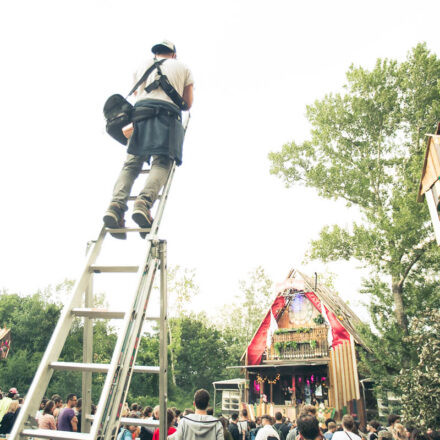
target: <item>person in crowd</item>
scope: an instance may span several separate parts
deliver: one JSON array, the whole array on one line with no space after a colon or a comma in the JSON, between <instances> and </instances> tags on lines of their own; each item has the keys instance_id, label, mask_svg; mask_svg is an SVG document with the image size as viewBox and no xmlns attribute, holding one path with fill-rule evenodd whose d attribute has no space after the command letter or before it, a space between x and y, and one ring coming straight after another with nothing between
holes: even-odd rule
<instances>
[{"instance_id":1,"label":"person in crowd","mask_svg":"<svg viewBox=\"0 0 440 440\"><path fill-rule=\"evenodd\" d=\"M58 417L57 423L57 427L59 431L77 432L78 428L78 419L75 414L74 408L78 400L76 394L69 394L66 399L66 407L61 410Z\"/></svg>"},{"instance_id":2,"label":"person in crowd","mask_svg":"<svg viewBox=\"0 0 440 440\"><path fill-rule=\"evenodd\" d=\"M332 439L333 440L348 440L347 437L348 437L352 440L362 440L360 436L354 433L355 427L355 423L353 417L347 414L343 416L342 421L342 425L343 431L337 431L333 434Z\"/></svg>"},{"instance_id":3,"label":"person in crowd","mask_svg":"<svg viewBox=\"0 0 440 440\"><path fill-rule=\"evenodd\" d=\"M181 415L181 411L178 409L176 408L172 411L174 411L176 418L175 416L175 421L174 426L177 428L179 420L180 420Z\"/></svg>"},{"instance_id":4,"label":"person in crowd","mask_svg":"<svg viewBox=\"0 0 440 440\"><path fill-rule=\"evenodd\" d=\"M132 440L137 437L140 431L138 426L132 425L124 425L120 430L120 431L117 437L117 440ZM139 418L136 412L132 412L127 415L128 418Z\"/></svg>"},{"instance_id":5,"label":"person in crowd","mask_svg":"<svg viewBox=\"0 0 440 440\"><path fill-rule=\"evenodd\" d=\"M209 415L213 416L214 414L214 409L212 407L208 407L207 410L207 415Z\"/></svg>"},{"instance_id":6,"label":"person in crowd","mask_svg":"<svg viewBox=\"0 0 440 440\"><path fill-rule=\"evenodd\" d=\"M195 413L183 417L179 423L177 431L173 437L176 440L224 440L223 429L223 425L219 420L207 414L206 410L209 404L210 396L209 392L204 389L200 389L195 392L193 404L195 408Z\"/></svg>"},{"instance_id":7,"label":"person in crowd","mask_svg":"<svg viewBox=\"0 0 440 440\"><path fill-rule=\"evenodd\" d=\"M288 426L284 423L282 413L280 412L276 412L275 415L275 423L273 426L276 431L280 434L280 440L284 440L286 439L288 435L290 430Z\"/></svg>"},{"instance_id":8,"label":"person in crowd","mask_svg":"<svg viewBox=\"0 0 440 440\"><path fill-rule=\"evenodd\" d=\"M38 428L43 429L56 430L56 423L53 414L55 407L55 402L52 400L48 400L46 403L41 416L38 420Z\"/></svg>"},{"instance_id":9,"label":"person in crowd","mask_svg":"<svg viewBox=\"0 0 440 440\"><path fill-rule=\"evenodd\" d=\"M184 408L183 415L184 416L186 416L190 414L194 414L194 410L190 408L186 408L185 410Z\"/></svg>"},{"instance_id":10,"label":"person in crowd","mask_svg":"<svg viewBox=\"0 0 440 440\"><path fill-rule=\"evenodd\" d=\"M302 439L307 440L319 440L322 438L321 435L318 421L315 415L307 414L302 416L298 418L297 425L298 431Z\"/></svg>"},{"instance_id":11,"label":"person in crowd","mask_svg":"<svg viewBox=\"0 0 440 440\"><path fill-rule=\"evenodd\" d=\"M355 422L354 421L355 425L353 432L359 436L363 440L367 440L367 437L365 433L361 431L360 426L360 422L356 421Z\"/></svg>"},{"instance_id":12,"label":"person in crowd","mask_svg":"<svg viewBox=\"0 0 440 440\"><path fill-rule=\"evenodd\" d=\"M278 432L274 429L272 425L273 423L272 417L266 414L261 417L262 421L262 426L260 430L258 432L255 440L268 440L266 439L275 440L280 440L280 438Z\"/></svg>"},{"instance_id":13,"label":"person in crowd","mask_svg":"<svg viewBox=\"0 0 440 440\"><path fill-rule=\"evenodd\" d=\"M6 413L3 417L1 422L0 423L0 434L9 434L11 431L14 424L16 418L20 410L18 400L11 400L9 407Z\"/></svg>"},{"instance_id":14,"label":"person in crowd","mask_svg":"<svg viewBox=\"0 0 440 440\"><path fill-rule=\"evenodd\" d=\"M125 401L121 412L121 416L124 417L128 417L129 413L130 413L130 409L128 403L126 402Z\"/></svg>"},{"instance_id":15,"label":"person in crowd","mask_svg":"<svg viewBox=\"0 0 440 440\"><path fill-rule=\"evenodd\" d=\"M306 414L311 415L316 417L317 408L313 405L309 404L306 404L303 408L301 412L300 416Z\"/></svg>"},{"instance_id":16,"label":"person in crowd","mask_svg":"<svg viewBox=\"0 0 440 440\"><path fill-rule=\"evenodd\" d=\"M142 440L152 440L153 436L153 431L151 428L142 426L140 430L139 438ZM153 420L153 408L150 406L148 406L144 409L142 418L145 419L149 421Z\"/></svg>"},{"instance_id":17,"label":"person in crowd","mask_svg":"<svg viewBox=\"0 0 440 440\"><path fill-rule=\"evenodd\" d=\"M378 433L378 440L393 440L393 436L391 432L387 429L383 429L385 430L380 430Z\"/></svg>"},{"instance_id":18,"label":"person in crowd","mask_svg":"<svg viewBox=\"0 0 440 440\"><path fill-rule=\"evenodd\" d=\"M298 434L296 421L293 421L289 432L286 438L286 440L295 440Z\"/></svg>"},{"instance_id":19,"label":"person in crowd","mask_svg":"<svg viewBox=\"0 0 440 440\"><path fill-rule=\"evenodd\" d=\"M231 434L233 438L233 440L240 440L240 433L237 425L238 423L238 415L237 413L233 413L231 416L230 422L228 428L228 429Z\"/></svg>"},{"instance_id":20,"label":"person in crowd","mask_svg":"<svg viewBox=\"0 0 440 440\"><path fill-rule=\"evenodd\" d=\"M51 399L55 404L53 415L55 419L55 421L57 421L59 414L63 406L63 401L60 395L56 394L55 394L51 397L50 401Z\"/></svg>"},{"instance_id":21,"label":"person in crowd","mask_svg":"<svg viewBox=\"0 0 440 440\"><path fill-rule=\"evenodd\" d=\"M171 409L167 409L167 437L173 434L177 431L175 427L173 425L175 417L175 413ZM159 428L156 428L153 435L153 440L159 440Z\"/></svg>"},{"instance_id":22,"label":"person in crowd","mask_svg":"<svg viewBox=\"0 0 440 440\"><path fill-rule=\"evenodd\" d=\"M22 406L24 403L24 398L20 397L18 400L20 408L21 406L22 408Z\"/></svg>"},{"instance_id":23,"label":"person in crowd","mask_svg":"<svg viewBox=\"0 0 440 440\"><path fill-rule=\"evenodd\" d=\"M380 429L380 424L379 422L375 420L371 420L367 425L368 436L367 437L368 440L377 440L378 436L378 432Z\"/></svg>"},{"instance_id":24,"label":"person in crowd","mask_svg":"<svg viewBox=\"0 0 440 440\"><path fill-rule=\"evenodd\" d=\"M391 433L395 423L400 423L400 416L399 416L395 414L390 414L387 419L388 421L388 426L387 428Z\"/></svg>"},{"instance_id":25,"label":"person in crowd","mask_svg":"<svg viewBox=\"0 0 440 440\"><path fill-rule=\"evenodd\" d=\"M45 406L48 401L49 400L45 397L43 397L41 402L40 405L39 410L37 410L35 418L38 424L38 420L42 417Z\"/></svg>"},{"instance_id":26,"label":"person in crowd","mask_svg":"<svg viewBox=\"0 0 440 440\"><path fill-rule=\"evenodd\" d=\"M392 430L392 432L394 440L407 440L407 438L404 426L401 424L396 422L393 427Z\"/></svg>"},{"instance_id":27,"label":"person in crowd","mask_svg":"<svg viewBox=\"0 0 440 440\"><path fill-rule=\"evenodd\" d=\"M17 394L18 396L18 390L14 387L13 386L5 397L3 394L3 398L0 402L0 423L2 420L4 415L8 412L10 403Z\"/></svg>"},{"instance_id":28,"label":"person in crowd","mask_svg":"<svg viewBox=\"0 0 440 440\"><path fill-rule=\"evenodd\" d=\"M224 417L223 416L219 417L219 419L222 424L223 430L224 440L234 440L231 433L228 428L229 423L227 419Z\"/></svg>"},{"instance_id":29,"label":"person in crowd","mask_svg":"<svg viewBox=\"0 0 440 440\"><path fill-rule=\"evenodd\" d=\"M243 409L240 413L239 422L238 420L237 426L242 440L249 440L249 430L248 417L248 413L246 409Z\"/></svg>"},{"instance_id":30,"label":"person in crowd","mask_svg":"<svg viewBox=\"0 0 440 440\"><path fill-rule=\"evenodd\" d=\"M258 432L261 427L261 418L259 417L257 417L256 422L251 421L249 424L250 426L250 440L255 440L256 436Z\"/></svg>"},{"instance_id":31,"label":"person in crowd","mask_svg":"<svg viewBox=\"0 0 440 440\"><path fill-rule=\"evenodd\" d=\"M79 398L77 401L75 408L74 407L75 415L78 419L77 428L77 432L82 432L81 430L81 426L82 408L82 398Z\"/></svg>"},{"instance_id":32,"label":"person in crowd","mask_svg":"<svg viewBox=\"0 0 440 440\"><path fill-rule=\"evenodd\" d=\"M334 422L329 422L327 425L327 431L324 435L324 438L327 440L332 440L333 435L336 430L336 423Z\"/></svg>"}]
</instances>

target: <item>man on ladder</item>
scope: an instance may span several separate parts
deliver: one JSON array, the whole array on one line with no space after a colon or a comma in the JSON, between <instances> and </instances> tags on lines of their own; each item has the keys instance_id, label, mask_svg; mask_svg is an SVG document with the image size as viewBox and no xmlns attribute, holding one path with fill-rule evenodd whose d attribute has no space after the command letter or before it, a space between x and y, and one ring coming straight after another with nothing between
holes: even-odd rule
<instances>
[{"instance_id":1,"label":"man on ladder","mask_svg":"<svg viewBox=\"0 0 440 440\"><path fill-rule=\"evenodd\" d=\"M151 169L145 184L135 201L132 215L132 219L142 228L150 228L153 221L150 211L167 179L170 170L174 162L179 166L182 162L182 149L184 133L182 122L181 110L189 110L193 101L193 77L189 68L176 59L176 49L174 44L166 40L153 46L152 51L155 57L149 59L135 74L134 85L146 71L154 65L153 70L135 92L136 100L133 113L133 124L124 131L125 136L129 139L126 160L114 187L112 200L103 218L105 226L112 229L125 228L124 214L127 209L127 202L134 182L140 173L144 162L149 164L152 157ZM126 233L112 233L115 238L126 239ZM140 232L141 236L145 238L146 232Z\"/></svg>"}]
</instances>

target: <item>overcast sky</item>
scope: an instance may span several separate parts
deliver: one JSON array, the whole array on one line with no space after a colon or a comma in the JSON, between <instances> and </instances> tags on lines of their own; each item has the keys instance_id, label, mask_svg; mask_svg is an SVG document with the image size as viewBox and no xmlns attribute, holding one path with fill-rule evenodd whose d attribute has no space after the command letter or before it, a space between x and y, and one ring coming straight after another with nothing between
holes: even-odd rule
<instances>
[{"instance_id":1,"label":"overcast sky","mask_svg":"<svg viewBox=\"0 0 440 440\"><path fill-rule=\"evenodd\" d=\"M330 271L337 274L336 288L354 306L361 299L357 292L362 274L355 262L327 265L318 262L305 266L301 263L311 241L325 224L349 225L358 213L339 202L319 199L314 191L298 186L287 190L279 179L269 174L268 154L290 141L307 139L310 127L305 117L305 107L330 92L339 92L351 63L371 68L379 56L403 60L410 49L423 40L434 53L440 54L440 41L437 23L440 6L439 1L218 1L43 1L3 1L0 19L1 57L1 146L0 179L2 205L0 219L0 287L12 292L32 293L39 288L77 277L83 264L86 241L97 238L114 183L125 157L124 148L105 133L102 107L108 95L130 91L132 74L153 44L165 38L176 43L179 58L192 68L195 80L195 99L184 149L183 165L177 171L159 236L168 241L169 263L196 269L201 292L198 308L214 311L224 303L232 303L239 281L260 264L275 282L283 280L292 267L302 268L307 273ZM109 238L105 261L114 264L137 264L145 242L132 235L126 243ZM96 289L109 292L110 303L130 293L130 283L116 282L115 274L110 282L98 281Z\"/></svg>"}]
</instances>

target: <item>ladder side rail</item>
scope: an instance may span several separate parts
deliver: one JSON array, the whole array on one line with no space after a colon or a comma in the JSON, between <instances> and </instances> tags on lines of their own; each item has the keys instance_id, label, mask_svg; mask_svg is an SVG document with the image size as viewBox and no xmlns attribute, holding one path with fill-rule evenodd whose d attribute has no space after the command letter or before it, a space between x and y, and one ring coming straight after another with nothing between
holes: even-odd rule
<instances>
[{"instance_id":1,"label":"ladder side rail","mask_svg":"<svg viewBox=\"0 0 440 440\"><path fill-rule=\"evenodd\" d=\"M90 432L91 422L86 417L86 413L91 412L92 396L92 372L88 371L82 371L82 400L81 425L83 432ZM83 363L93 363L93 319L89 317L84 317L83 338ZM93 273L91 273L90 280L85 292L84 305L87 308L93 308Z\"/></svg>"},{"instance_id":2,"label":"ladder side rail","mask_svg":"<svg viewBox=\"0 0 440 440\"><path fill-rule=\"evenodd\" d=\"M101 429L105 429L106 417L102 417L107 411L108 404L107 399L111 390L114 379L114 375L116 371L115 365L109 372L106 379L97 408L97 413L91 429L92 438L96 438ZM171 185L175 173L176 165L174 161L171 168L160 199L158 209L156 213L150 233L150 237L154 237L158 232L161 221ZM146 249L145 260L146 262L144 266L140 265L138 274L145 267L147 267L149 258L152 248L150 239ZM119 355L122 347L122 335L121 338L121 344L115 347L114 356ZM139 295L139 287L133 305L134 306ZM142 284L142 275L138 282L139 286ZM108 422L114 423L110 418ZM129 321L129 315L125 318ZM124 402L119 402L123 405ZM126 392L124 394L126 397Z\"/></svg>"},{"instance_id":3,"label":"ladder side rail","mask_svg":"<svg viewBox=\"0 0 440 440\"><path fill-rule=\"evenodd\" d=\"M136 316L136 310L139 303L139 291L132 301L131 306L125 316L122 329L120 331L113 354L108 372L101 394L93 424L90 433L92 438L97 438L99 432L101 436L101 430L105 428L106 422L108 418L109 405L113 402L113 391L120 385L121 361L125 348L126 340L130 335L133 320ZM138 275L138 285L142 285L142 281L145 276L149 278L154 277L155 267L156 263L151 256L152 244L150 240L147 244L147 261L145 266L140 265Z\"/></svg>"},{"instance_id":4,"label":"ladder side rail","mask_svg":"<svg viewBox=\"0 0 440 440\"><path fill-rule=\"evenodd\" d=\"M150 233L150 237L156 238L158 233L163 214L165 207L169 194L170 189L174 176L176 168L175 161L170 170L164 187L162 192L158 208L151 229Z\"/></svg>"},{"instance_id":5,"label":"ladder side rail","mask_svg":"<svg viewBox=\"0 0 440 440\"><path fill-rule=\"evenodd\" d=\"M98 239L94 244L86 259L86 264L81 275L74 285L73 292L68 303L64 307L38 368L28 392L22 408L15 422L9 438L12 440L18 440L21 433L28 421L28 417L33 417L39 407L42 398L47 388L53 373L53 371L49 366L51 362L57 361L62 350L70 330L74 317L72 313L72 308L80 306L83 294L87 286L90 279L89 267L95 262L99 254L106 232L102 227Z\"/></svg>"},{"instance_id":6,"label":"ladder side rail","mask_svg":"<svg viewBox=\"0 0 440 440\"><path fill-rule=\"evenodd\" d=\"M167 402L168 398L167 391L168 351L168 337L167 306L167 298L168 294L167 289L167 241L161 241L159 246L160 268L160 335L159 362L160 366L159 381L159 398L160 412L159 421L160 425L159 432L160 440L167 440L168 435L167 418Z\"/></svg>"},{"instance_id":7,"label":"ladder side rail","mask_svg":"<svg viewBox=\"0 0 440 440\"><path fill-rule=\"evenodd\" d=\"M125 376L124 381L125 382L123 387L115 387L119 398L119 405L110 405L108 401L106 402L105 407L111 407L111 412L110 417L107 418L105 410L104 412L94 419L100 419L99 425L94 423L91 434L93 438L96 438L97 433L102 429L101 435L105 438L111 438L112 428L114 424L118 424L120 416L120 410L125 401L131 379L131 368L128 375L122 374ZM159 205L150 232L150 244L148 245L145 260L148 262L149 257L152 250L152 242L158 232L172 182L175 172L176 166L175 162L173 162L160 198ZM138 282L138 287L136 295L135 304L138 297L142 292L143 289L142 284L143 279L141 277ZM104 388L100 398L102 398L109 395L110 389L109 387L104 394ZM149 286L148 297L153 283L153 278ZM105 422L106 418L108 423L110 427L105 427ZM143 267L147 266L148 263L144 266L140 266L139 270ZM119 377L118 381L119 384L122 377ZM98 406L101 406L101 399ZM113 379L113 385L115 385L115 381ZM113 393L110 397L114 398ZM109 379L110 374L106 377ZM104 414L104 419L101 418ZM140 330L142 330L142 324ZM137 355L137 350L135 355ZM134 365L135 357L133 363Z\"/></svg>"},{"instance_id":8,"label":"ladder side rail","mask_svg":"<svg viewBox=\"0 0 440 440\"><path fill-rule=\"evenodd\" d=\"M126 348L123 354L124 359L121 362L122 365L119 377L119 385L112 394L113 398L113 403L110 407L110 412L107 419L108 423L106 430L102 432L103 439L111 439L119 424L119 420L121 416L121 410L126 399L131 381L132 375L135 369L135 363L137 356L141 339L143 326L145 319L150 296L152 290L155 274L159 265L159 259L155 259L154 270L151 277L144 277L143 284L139 287L139 291L143 293L138 304L138 311L136 315L136 320L133 324L133 329L129 340L129 344Z\"/></svg>"}]
</instances>

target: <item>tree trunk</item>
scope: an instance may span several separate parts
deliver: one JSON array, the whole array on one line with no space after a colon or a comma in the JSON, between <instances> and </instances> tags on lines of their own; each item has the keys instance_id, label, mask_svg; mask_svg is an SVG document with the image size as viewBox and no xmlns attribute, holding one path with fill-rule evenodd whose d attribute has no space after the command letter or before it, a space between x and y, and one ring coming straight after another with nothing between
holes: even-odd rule
<instances>
[{"instance_id":1,"label":"tree trunk","mask_svg":"<svg viewBox=\"0 0 440 440\"><path fill-rule=\"evenodd\" d=\"M403 299L403 285L398 278L392 277L392 290L394 302L396 319L398 324L403 331L406 336L408 333L408 323L404 308Z\"/></svg>"}]
</instances>

